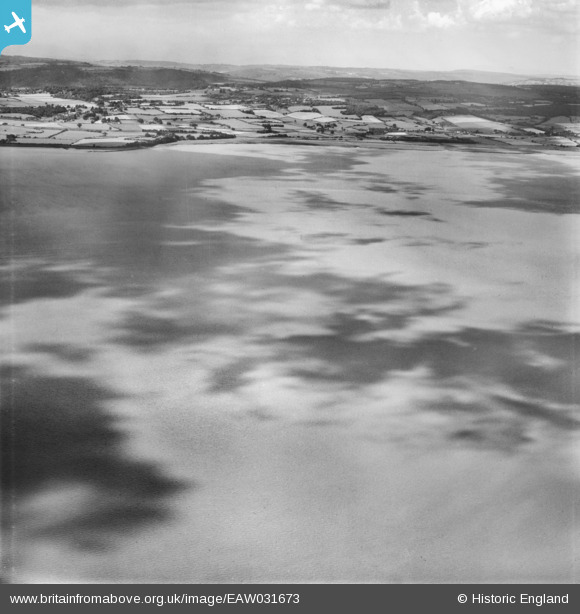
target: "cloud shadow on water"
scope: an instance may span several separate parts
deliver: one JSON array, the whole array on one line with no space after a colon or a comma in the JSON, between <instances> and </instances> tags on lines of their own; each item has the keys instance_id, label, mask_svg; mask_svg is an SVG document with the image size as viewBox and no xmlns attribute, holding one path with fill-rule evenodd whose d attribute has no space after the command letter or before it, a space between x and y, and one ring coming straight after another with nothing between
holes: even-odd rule
<instances>
[{"instance_id":1,"label":"cloud shadow on water","mask_svg":"<svg viewBox=\"0 0 580 614\"><path fill-rule=\"evenodd\" d=\"M0 272L0 306L11 305L46 298L66 298L74 296L91 287L95 287L96 282L77 270L61 270L50 267L42 263L25 263L21 265L16 261L13 266L3 268Z\"/></svg>"},{"instance_id":2,"label":"cloud shadow on water","mask_svg":"<svg viewBox=\"0 0 580 614\"><path fill-rule=\"evenodd\" d=\"M279 373L284 373L296 388L338 399L347 389L350 397L374 399L378 390L407 376L406 389L415 388L406 404L412 414L437 414L446 421L444 430L432 436L445 437L463 444L514 450L547 428L561 432L580 428L577 410L580 386L575 357L580 335L554 323L533 323L505 329L447 326L465 305L452 288L442 284L408 286L386 279L353 280L330 274L315 274L308 276L267 275L261 270L260 283L278 288L269 301L305 291L325 298L330 310L316 316L316 332L285 334L279 332L259 334L261 324L284 324L275 331L309 322L302 314L296 319L292 312L272 312L271 320L257 320L244 332L262 349L249 360L239 356L214 371L210 391L244 392L267 362L274 360ZM389 401L386 393L383 418L389 424ZM244 308L253 314L250 291ZM250 287L254 282L249 273L244 280ZM263 294L255 298L263 309ZM231 291L234 296L239 288L233 284Z\"/></svg>"},{"instance_id":3,"label":"cloud shadow on water","mask_svg":"<svg viewBox=\"0 0 580 614\"><path fill-rule=\"evenodd\" d=\"M94 354L91 350L84 347L69 344L49 343L39 343L26 346L27 351L35 353L47 354L55 357L60 360L77 364L89 361Z\"/></svg>"},{"instance_id":4,"label":"cloud shadow on water","mask_svg":"<svg viewBox=\"0 0 580 614\"><path fill-rule=\"evenodd\" d=\"M338 201L329 197L322 192L309 191L305 190L296 190L295 193L296 197L302 200L308 208L317 211L321 210L326 211L331 211L351 209L354 205L351 203Z\"/></svg>"},{"instance_id":5,"label":"cloud shadow on water","mask_svg":"<svg viewBox=\"0 0 580 614\"><path fill-rule=\"evenodd\" d=\"M382 209L378 211L380 214L385 216L402 217L429 217L431 214L428 212L412 210L386 210Z\"/></svg>"},{"instance_id":6,"label":"cloud shadow on water","mask_svg":"<svg viewBox=\"0 0 580 614\"><path fill-rule=\"evenodd\" d=\"M574 353L580 340L580 335L555 329L548 333L537 333L528 327L507 331L467 328L451 333L428 333L415 340L404 341L373 336L372 329L392 327L403 328L414 316L409 314L398 319L373 324L345 316L336 320L332 334L289 337L282 342L281 350L297 364L309 357L317 359L317 368L294 368L294 375L306 381L347 385L356 390L384 382L402 372L411 373L420 369L427 375L416 384L423 389L423 400L415 407L416 411L435 412L451 419L450 437L465 443L512 449L533 439L534 425L541 424L563 432L580 429L578 416L579 380Z\"/></svg>"},{"instance_id":7,"label":"cloud shadow on water","mask_svg":"<svg viewBox=\"0 0 580 614\"><path fill-rule=\"evenodd\" d=\"M155 351L165 346L177 345L186 341L194 339L198 341L220 334L231 334L235 332L235 328L226 324L213 322L207 317L202 314L191 316L186 320L175 315L162 315L135 311L127 314L119 328L120 334L115 337L115 341L141 351Z\"/></svg>"},{"instance_id":8,"label":"cloud shadow on water","mask_svg":"<svg viewBox=\"0 0 580 614\"><path fill-rule=\"evenodd\" d=\"M5 537L4 564L19 556L19 544L29 539L42 538L69 542L71 546L86 550L105 550L113 547L115 538L154 522L162 522L170 517L169 497L189 485L170 479L153 463L131 458L124 449L125 437L117 421L103 406L118 397L89 379L78 377L62 377L41 375L23 367L6 367L0 368L1 402L1 433L2 529Z\"/></svg>"},{"instance_id":9,"label":"cloud shadow on water","mask_svg":"<svg viewBox=\"0 0 580 614\"><path fill-rule=\"evenodd\" d=\"M526 165L527 172L516 174L497 173L490 181L503 193L503 197L494 199L482 200L463 200L460 204L476 207L511 209L537 213L548 213L560 215L580 213L580 202L578 198L580 191L580 177L564 165L555 161L526 159Z\"/></svg>"}]
</instances>

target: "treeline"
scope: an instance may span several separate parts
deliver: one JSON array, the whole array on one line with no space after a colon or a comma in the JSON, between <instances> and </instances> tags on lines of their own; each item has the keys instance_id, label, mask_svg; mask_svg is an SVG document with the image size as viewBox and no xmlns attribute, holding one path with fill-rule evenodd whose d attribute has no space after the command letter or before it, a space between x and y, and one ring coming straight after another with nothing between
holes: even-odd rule
<instances>
[{"instance_id":1,"label":"treeline","mask_svg":"<svg viewBox=\"0 0 580 614\"><path fill-rule=\"evenodd\" d=\"M90 102L96 98L101 97L110 93L110 89L102 86L77 87L61 86L50 86L50 85L43 89L53 96L68 99L82 100L88 102Z\"/></svg>"},{"instance_id":2,"label":"treeline","mask_svg":"<svg viewBox=\"0 0 580 614\"><path fill-rule=\"evenodd\" d=\"M369 104L347 104L341 111L341 115L358 115L356 116L370 115L378 117L389 117L393 114L386 111L384 107L380 107L375 105Z\"/></svg>"},{"instance_id":3,"label":"treeline","mask_svg":"<svg viewBox=\"0 0 580 614\"><path fill-rule=\"evenodd\" d=\"M209 72L159 68L148 68L129 66L111 68L98 66L59 64L48 64L43 66L20 68L7 71L0 71L0 89L4 90L24 87L45 89L50 87L59 92L76 92L80 96L93 95L91 99L98 96L125 91L129 88L170 89L182 90L189 89L203 89L209 84L223 81L223 75Z\"/></svg>"},{"instance_id":4,"label":"treeline","mask_svg":"<svg viewBox=\"0 0 580 614\"><path fill-rule=\"evenodd\" d=\"M103 99L106 97L112 97L123 102L128 103L132 100L141 98L141 94L134 92L127 92L121 89L104 86L85 86L75 87L47 86L44 90L56 97L80 100L90 102L96 99Z\"/></svg>"},{"instance_id":5,"label":"treeline","mask_svg":"<svg viewBox=\"0 0 580 614\"><path fill-rule=\"evenodd\" d=\"M71 111L62 105L57 105L47 104L49 105L37 106L7 107L0 107L0 113L5 114L24 114L33 116L37 118L50 117Z\"/></svg>"}]
</instances>

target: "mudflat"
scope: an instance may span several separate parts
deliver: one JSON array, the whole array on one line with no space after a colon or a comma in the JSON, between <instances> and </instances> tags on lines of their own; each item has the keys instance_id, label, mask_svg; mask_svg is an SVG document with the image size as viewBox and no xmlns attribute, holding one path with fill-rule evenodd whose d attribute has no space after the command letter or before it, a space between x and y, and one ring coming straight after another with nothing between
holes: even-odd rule
<instances>
[{"instance_id":1,"label":"mudflat","mask_svg":"<svg viewBox=\"0 0 580 614\"><path fill-rule=\"evenodd\" d=\"M579 467L578 452L578 297L580 157L558 152L521 154L487 150L416 148L361 148L240 143L179 145L118 153L6 148L0 151L2 278L0 334L4 415L2 452L18 452L14 475L4 476L15 512L5 514L5 560L16 581L343 582L577 582Z\"/></svg>"}]
</instances>

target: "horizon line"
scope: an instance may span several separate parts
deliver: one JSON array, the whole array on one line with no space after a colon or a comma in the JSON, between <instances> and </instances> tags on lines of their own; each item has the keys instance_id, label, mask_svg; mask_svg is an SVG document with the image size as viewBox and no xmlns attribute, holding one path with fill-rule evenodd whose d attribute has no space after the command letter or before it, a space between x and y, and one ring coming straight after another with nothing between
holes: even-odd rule
<instances>
[{"instance_id":1,"label":"horizon line","mask_svg":"<svg viewBox=\"0 0 580 614\"><path fill-rule=\"evenodd\" d=\"M0 56L0 61L5 57L20 57L34 59L46 59L60 61L94 63L120 62L118 63L129 62L168 63L188 66L213 66L258 67L277 67L321 68L352 69L361 70L413 72L418 73L444 73L471 72L508 75L516 77L541 78L559 78L580 80L580 74L562 73L540 73L518 72L496 69L463 68L443 69L411 68L376 67L364 65L303 64L299 63L293 64L279 63L275 64L269 63L239 63L219 61L209 62L191 62L179 60L164 60L156 59L152 60L143 58L133 59L126 58L122 59L73 59L66 57L43 56L4 52Z\"/></svg>"}]
</instances>

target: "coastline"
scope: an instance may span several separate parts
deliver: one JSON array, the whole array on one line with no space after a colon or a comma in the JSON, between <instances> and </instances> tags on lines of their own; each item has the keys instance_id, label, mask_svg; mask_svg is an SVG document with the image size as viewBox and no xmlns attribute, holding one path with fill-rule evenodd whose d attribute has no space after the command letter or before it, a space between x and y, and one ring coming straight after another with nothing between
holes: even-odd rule
<instances>
[{"instance_id":1,"label":"coastline","mask_svg":"<svg viewBox=\"0 0 580 614\"><path fill-rule=\"evenodd\" d=\"M390 141L368 141L330 139L284 138L278 138L259 139L253 138L182 140L166 143L158 143L146 142L115 147L94 145L92 147L61 143L53 143L15 142L9 143L0 141L0 148L25 148L62 149L95 152L121 152L155 148L163 146L168 147L188 145L205 145L209 146L226 142L233 145L264 144L321 147L327 146L356 149L401 150L449 150L462 149L472 152L515 153L528 154L564 152L568 155L574 151L578 152L578 148L560 147L549 147L532 144L523 145L480 142L474 143L455 142L451 141L439 142L412 140Z\"/></svg>"}]
</instances>

